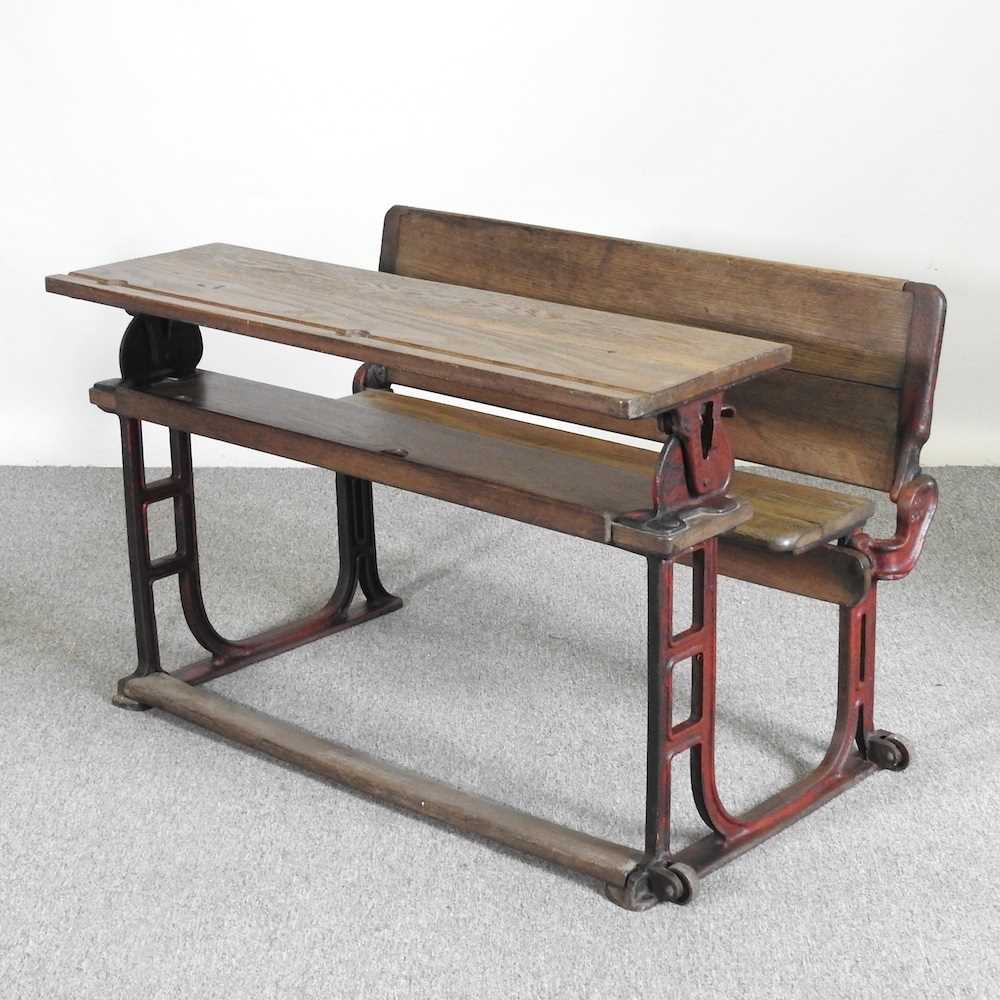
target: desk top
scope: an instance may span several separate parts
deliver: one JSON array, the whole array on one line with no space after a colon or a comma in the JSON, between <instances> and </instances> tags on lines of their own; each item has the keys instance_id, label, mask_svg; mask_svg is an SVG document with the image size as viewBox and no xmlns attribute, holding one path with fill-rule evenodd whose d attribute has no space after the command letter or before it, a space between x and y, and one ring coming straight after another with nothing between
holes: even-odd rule
<instances>
[{"instance_id":1,"label":"desk top","mask_svg":"<svg viewBox=\"0 0 1000 1000\"><path fill-rule=\"evenodd\" d=\"M46 288L51 292L359 360L450 381L463 386L498 389L522 399L563 403L581 410L628 418L647 416L787 364L792 356L790 346L716 331L307 260L223 244L206 245L47 277Z\"/></svg>"}]
</instances>

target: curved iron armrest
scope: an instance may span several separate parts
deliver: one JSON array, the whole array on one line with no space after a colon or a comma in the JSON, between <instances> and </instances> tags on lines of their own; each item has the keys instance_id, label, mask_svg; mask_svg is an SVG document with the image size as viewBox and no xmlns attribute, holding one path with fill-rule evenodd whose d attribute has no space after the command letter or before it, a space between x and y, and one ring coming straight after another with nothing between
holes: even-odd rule
<instances>
[{"instance_id":1,"label":"curved iron armrest","mask_svg":"<svg viewBox=\"0 0 1000 1000\"><path fill-rule=\"evenodd\" d=\"M897 508L896 534L890 539L876 539L857 529L851 536L851 545L868 556L873 563L873 580L897 580L906 576L914 567L921 553L925 539L938 503L938 489L936 481L929 475L919 475L908 482L900 489L896 498Z\"/></svg>"}]
</instances>

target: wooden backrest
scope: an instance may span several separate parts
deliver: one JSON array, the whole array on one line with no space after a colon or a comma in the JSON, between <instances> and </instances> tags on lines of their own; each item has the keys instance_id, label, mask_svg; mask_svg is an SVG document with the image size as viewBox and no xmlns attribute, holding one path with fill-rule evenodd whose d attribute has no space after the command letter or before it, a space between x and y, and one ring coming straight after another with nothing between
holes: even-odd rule
<instances>
[{"instance_id":1,"label":"wooden backrest","mask_svg":"<svg viewBox=\"0 0 1000 1000\"><path fill-rule=\"evenodd\" d=\"M738 414L728 426L737 458L897 493L901 484L917 473L920 447L927 439L944 315L944 298L935 287L893 279L812 268L397 206L386 214L379 269L387 272L781 341L794 346L793 362L785 369L734 387L728 395ZM527 408L508 398L487 399L478 391L475 398L555 418L595 424L562 406ZM654 422L605 419L599 427L658 440L661 436ZM400 374L398 382L457 395L455 388Z\"/></svg>"}]
</instances>

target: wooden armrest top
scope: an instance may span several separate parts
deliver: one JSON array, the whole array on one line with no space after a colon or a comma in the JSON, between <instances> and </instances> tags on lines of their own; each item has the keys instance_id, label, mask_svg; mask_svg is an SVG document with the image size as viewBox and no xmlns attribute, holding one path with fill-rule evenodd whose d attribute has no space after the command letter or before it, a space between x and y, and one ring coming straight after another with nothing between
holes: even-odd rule
<instances>
[{"instance_id":1,"label":"wooden armrest top","mask_svg":"<svg viewBox=\"0 0 1000 1000\"><path fill-rule=\"evenodd\" d=\"M789 363L792 351L789 346L717 331L329 264L222 244L203 246L47 277L48 291L146 313L411 371L467 386L503 391L512 397L564 403L580 410L632 419L651 415Z\"/></svg>"}]
</instances>

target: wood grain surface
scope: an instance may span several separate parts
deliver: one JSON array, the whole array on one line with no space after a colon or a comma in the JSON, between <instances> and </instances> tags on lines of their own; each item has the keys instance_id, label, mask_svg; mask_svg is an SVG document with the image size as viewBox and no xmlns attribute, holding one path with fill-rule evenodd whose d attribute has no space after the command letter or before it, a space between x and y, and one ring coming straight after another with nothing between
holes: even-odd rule
<instances>
[{"instance_id":1,"label":"wood grain surface","mask_svg":"<svg viewBox=\"0 0 1000 1000\"><path fill-rule=\"evenodd\" d=\"M386 215L380 267L390 272L672 322L684 323L784 342L795 348L786 368L738 385L727 395L738 411L729 428L738 458L884 490L893 484L900 439L900 389L907 365L915 298L902 279L841 272L398 206ZM638 420L630 432L611 418L590 419L549 398L523 407L533 413L649 437L659 436L654 423ZM520 403L487 386L490 402L518 409ZM437 391L447 391L402 372L396 381Z\"/></svg>"},{"instance_id":2,"label":"wood grain surface","mask_svg":"<svg viewBox=\"0 0 1000 1000\"><path fill-rule=\"evenodd\" d=\"M221 244L214 244L48 277L48 291L385 365L469 386L499 388L519 398L553 400L583 410L626 418L643 417L784 365L792 355L788 346L686 326L328 264Z\"/></svg>"},{"instance_id":3,"label":"wood grain surface","mask_svg":"<svg viewBox=\"0 0 1000 1000\"><path fill-rule=\"evenodd\" d=\"M891 387L901 384L913 300L900 279L841 272L432 211L397 206L387 215L381 265L388 272L480 288L781 341L795 346L792 369Z\"/></svg>"},{"instance_id":4,"label":"wood grain surface","mask_svg":"<svg viewBox=\"0 0 1000 1000\"><path fill-rule=\"evenodd\" d=\"M862 383L782 370L764 374L730 388L725 399L735 407L735 417L724 425L738 457L747 461L888 491L892 483L898 437L898 391ZM494 387L471 388L389 368L386 375L392 383L471 400L649 440L663 441L664 435L654 418L627 420L603 414L584 413L572 407L549 400L519 400Z\"/></svg>"},{"instance_id":5,"label":"wood grain surface","mask_svg":"<svg viewBox=\"0 0 1000 1000\"><path fill-rule=\"evenodd\" d=\"M235 702L205 687L194 687L162 671L130 678L125 682L124 694L141 704L157 707L230 740L376 798L585 874L620 886L643 857L639 851L561 825L488 798L455 787L391 763Z\"/></svg>"},{"instance_id":6,"label":"wood grain surface","mask_svg":"<svg viewBox=\"0 0 1000 1000\"><path fill-rule=\"evenodd\" d=\"M375 390L336 400L210 372L200 372L190 377L162 382L141 390L104 382L93 389L91 399L103 409L301 461L602 542L611 542L613 521L622 514L649 508L657 452L397 393ZM869 500L737 470L729 492L747 500L746 511L719 521L719 530L732 525L731 538L778 552L802 552L864 523L873 511Z\"/></svg>"}]
</instances>

